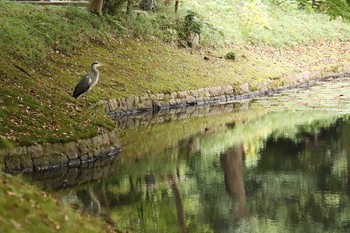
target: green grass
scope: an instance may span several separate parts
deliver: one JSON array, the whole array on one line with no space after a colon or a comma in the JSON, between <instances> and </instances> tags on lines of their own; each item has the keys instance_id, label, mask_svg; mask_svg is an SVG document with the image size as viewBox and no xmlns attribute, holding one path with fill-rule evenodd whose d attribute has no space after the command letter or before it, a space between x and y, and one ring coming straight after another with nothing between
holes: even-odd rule
<instances>
[{"instance_id":1,"label":"green grass","mask_svg":"<svg viewBox=\"0 0 350 233\"><path fill-rule=\"evenodd\" d=\"M297 10L297 4L293 4L294 1L281 1L284 2L290 2L283 5L275 5L267 1L254 0L250 1L232 0L234 1L211 1L195 0L193 1L185 1L181 6L183 10L193 10L200 16L204 23L202 39L204 43L215 47L219 46L235 44L245 44L249 43L258 44L269 45L277 47L299 44L309 44L320 39L331 40L336 38L349 39L350 26L345 22L342 22L340 19L331 21L329 15L321 13L309 13L305 11Z\"/></svg>"},{"instance_id":2,"label":"green grass","mask_svg":"<svg viewBox=\"0 0 350 233\"><path fill-rule=\"evenodd\" d=\"M258 26L266 19L259 17L253 22L244 22L242 18L242 9L228 1L200 1L182 2L178 16L172 13L172 6L160 8L158 13L131 17L121 15L99 17L91 14L83 8L25 5L0 1L0 61L2 65L0 72L0 148L46 142L65 142L93 136L114 128L114 123L104 113L102 107L92 107L85 109L83 99L74 100L71 96L72 90L81 76L88 72L91 62L97 60L105 64L101 69L101 77L98 85L89 93L92 105L99 100L154 93L196 89L206 87L230 84L239 92L241 83L249 83L253 92L262 81L269 79L271 88L292 81L284 78L286 75L307 70L312 71L330 70L347 63L350 59L346 52L350 45L341 41L348 41L349 26L340 20L330 21L327 15L303 12L295 10L285 11L281 8L265 3L259 3L262 7L256 13L268 18L266 28ZM188 9L194 9L204 23L202 38L202 46L197 50L176 47L184 15ZM233 52L237 55L234 61L226 60L225 55L229 52ZM209 61L204 60L203 56L209 56ZM253 5L258 3L252 0Z\"/></svg>"},{"instance_id":3,"label":"green grass","mask_svg":"<svg viewBox=\"0 0 350 233\"><path fill-rule=\"evenodd\" d=\"M52 7L36 6L28 4L22 5L0 1L1 11L2 16L0 20L1 27L0 41L1 39L0 50L2 55L10 55L18 59L28 60L35 63L42 61L53 53L63 53L67 55L75 54L78 50L88 46L93 42L103 43L105 36L104 32L108 29L108 25L107 21L95 15L90 14L87 10L71 7Z\"/></svg>"},{"instance_id":4,"label":"green grass","mask_svg":"<svg viewBox=\"0 0 350 233\"><path fill-rule=\"evenodd\" d=\"M19 232L35 232L39 233L58 232L89 232L93 233L98 232L113 232L111 227L103 224L102 222L95 218L79 213L68 206L62 204L46 193L24 183L20 178L16 178L0 173L0 180L1 184L0 191L0 205L2 209L0 216L0 230L2 233Z\"/></svg>"},{"instance_id":5,"label":"green grass","mask_svg":"<svg viewBox=\"0 0 350 233\"><path fill-rule=\"evenodd\" d=\"M263 2L264 7L259 10L242 12L239 6L240 1L191 1L181 2L179 15L170 14L174 6L162 7L158 13L135 17L127 18L122 15L98 17L81 8L25 5L0 1L0 117L0 148L10 148L14 146L48 142L65 142L94 136L114 128L115 124L103 111L102 106L85 109L83 99L72 99L71 94L79 78L88 71L92 61L98 60L105 64L101 69L101 78L98 85L90 92L90 100L93 105L100 99L106 99L160 92L168 92L229 84L234 86L237 91L242 83L249 82L251 90L256 90L259 83L270 78L272 88L292 81L284 78L286 75L307 70L312 71L330 70L350 62L350 57L347 52L350 48L348 41L349 25L339 20L332 21L325 15L280 8ZM49 196L26 185L22 181L0 174L0 205L3 210L0 219L0 232L13 232L13 228L21 232L52 232L58 227L60 232L103 232L104 226L94 219L80 216L71 209L56 202ZM178 49L178 36L185 14L188 9L195 10L204 23L201 45L198 50ZM223 59L228 52L233 52L237 55L234 61ZM242 17L245 12L259 17ZM202 127L195 124L188 132L195 129ZM171 135L163 135L165 139L171 141ZM209 61L204 60L203 56L209 56ZM258 4L256 0L251 4Z\"/></svg>"}]
</instances>

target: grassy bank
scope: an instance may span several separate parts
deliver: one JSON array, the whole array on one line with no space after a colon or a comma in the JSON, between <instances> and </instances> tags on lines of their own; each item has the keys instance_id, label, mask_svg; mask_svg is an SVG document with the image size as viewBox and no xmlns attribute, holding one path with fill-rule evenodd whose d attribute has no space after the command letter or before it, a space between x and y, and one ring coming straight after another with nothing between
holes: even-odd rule
<instances>
[{"instance_id":1,"label":"grassy bank","mask_svg":"<svg viewBox=\"0 0 350 233\"><path fill-rule=\"evenodd\" d=\"M111 227L106 226L96 219L85 215L81 215L76 211L64 205L43 192L35 188L23 183L20 179L11 177L0 172L0 180L1 184L0 191L0 205L3 210L0 216L0 231L5 233L10 232L92 232L113 232Z\"/></svg>"},{"instance_id":2,"label":"grassy bank","mask_svg":"<svg viewBox=\"0 0 350 233\"><path fill-rule=\"evenodd\" d=\"M230 84L239 92L241 84L248 83L251 91L256 90L261 82L267 81L271 88L294 81L288 78L290 74L308 71L316 71L335 70L342 65L350 64L349 44L350 26L340 19L330 21L328 15L299 10L296 5L275 5L270 1L247 1L246 5L239 1L191 1L181 2L180 11L177 15L173 14L173 6L161 6L156 13L128 16L123 15L98 17L90 14L83 8L23 5L0 1L0 149L46 142L65 142L94 136L113 129L115 124L103 111L102 107L95 105L99 100L129 96L193 89ZM106 227L92 219L79 216L71 209L63 206L41 192L26 185L19 179L0 174L0 205L5 211L0 216L0 232L13 232L14 229L20 232L53 232L55 228L60 232L103 232ZM91 105L87 110L83 99L74 100L71 96L74 87L80 77L88 71L91 63L97 59L104 64L99 83L90 93ZM200 45L195 49L180 46L185 44L179 36L187 10L195 10L198 18L203 25ZM224 59L229 51L237 55L235 61Z\"/></svg>"},{"instance_id":3,"label":"grassy bank","mask_svg":"<svg viewBox=\"0 0 350 233\"><path fill-rule=\"evenodd\" d=\"M6 3L0 0L0 42L0 61L2 65L0 72L0 148L47 142L64 142L93 136L112 129L115 125L103 112L101 107L92 107L85 109L83 99L74 100L70 95L79 78L88 71L92 61L98 60L106 65L101 68L101 78L98 85L90 93L90 101L95 104L100 99L108 99L136 95L194 89L228 84L233 85L238 93L241 84L248 83L251 91L256 90L260 82L268 80L270 87L275 87L289 82L288 75L299 72L331 70L348 63L350 58L347 54L350 26L339 19L330 22L328 15L300 11L293 5L281 7L268 2L252 1L239 7L226 1L191 1L183 3L177 16L171 12L173 6L161 6L157 13L128 17L124 15L98 17L90 14L83 8L22 5ZM179 48L180 41L178 35L183 25L183 19L189 9L195 9L197 16L203 25L200 45L197 49ZM237 56L235 61L225 59L226 52L234 52Z\"/></svg>"}]
</instances>

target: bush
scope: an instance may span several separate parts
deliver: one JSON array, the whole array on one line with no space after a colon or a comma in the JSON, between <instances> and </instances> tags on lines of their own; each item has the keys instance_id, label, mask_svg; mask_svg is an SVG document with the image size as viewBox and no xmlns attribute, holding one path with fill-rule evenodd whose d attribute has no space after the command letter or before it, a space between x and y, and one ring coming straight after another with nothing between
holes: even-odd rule
<instances>
[{"instance_id":1,"label":"bush","mask_svg":"<svg viewBox=\"0 0 350 233\"><path fill-rule=\"evenodd\" d=\"M192 45L193 41L191 41L191 38L196 37L200 35L202 31L203 23L199 18L195 12L189 10L185 16L182 25L178 30L180 42L180 44L184 44L184 42L190 46Z\"/></svg>"},{"instance_id":2,"label":"bush","mask_svg":"<svg viewBox=\"0 0 350 233\"><path fill-rule=\"evenodd\" d=\"M226 59L231 60L235 60L236 58L236 53L232 51L230 53L229 51L226 55Z\"/></svg>"}]
</instances>

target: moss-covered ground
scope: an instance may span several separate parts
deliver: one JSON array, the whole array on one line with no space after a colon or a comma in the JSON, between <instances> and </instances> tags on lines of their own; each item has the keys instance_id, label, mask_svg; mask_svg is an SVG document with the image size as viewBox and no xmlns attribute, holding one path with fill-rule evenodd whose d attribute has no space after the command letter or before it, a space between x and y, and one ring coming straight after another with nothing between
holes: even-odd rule
<instances>
[{"instance_id":1,"label":"moss-covered ground","mask_svg":"<svg viewBox=\"0 0 350 233\"><path fill-rule=\"evenodd\" d=\"M340 66L349 64L349 26L341 20L330 21L326 16L313 13L299 13L294 9L285 11L269 6L272 12L250 11L250 5L245 6L248 13L241 23L231 27L227 24L237 22L233 7L222 1L223 6L209 6L212 13L206 18L202 41L204 45L194 49L177 47L174 24L184 13L174 16L168 16L165 10L160 15L150 14L144 18L134 18L102 17L89 14L85 8L22 5L0 1L0 149L46 142L64 142L91 137L114 128L115 124L104 112L102 106L97 106L98 100L145 94L186 90L230 84L239 92L241 84L248 83L252 91L258 88L258 84L268 79L270 87L276 87L293 81L290 75L298 72L336 70ZM56 202L53 198L25 184L19 179L0 174L0 206L2 210L0 216L0 232L106 232L107 228L93 219L79 215L71 209ZM91 63L96 59L105 65L100 68L101 74L99 84L89 93L90 107L85 109L85 101L81 98L75 100L70 96L80 77L89 71ZM225 55L233 50L236 55L235 61L225 59ZM199 4L196 9L204 14L207 10L206 4ZM197 1L192 1L189 5L182 7L183 12L194 5ZM258 15L264 23L250 21ZM216 31L204 30L215 27ZM225 35L218 39L218 35Z\"/></svg>"},{"instance_id":2,"label":"moss-covered ground","mask_svg":"<svg viewBox=\"0 0 350 233\"><path fill-rule=\"evenodd\" d=\"M39 233L58 232L89 232L93 233L102 232L113 232L112 227L104 224L95 218L86 215L82 215L71 208L59 202L49 195L39 190L24 183L21 179L0 173L0 204L1 208L0 221L0 232L4 233L21 232L35 232Z\"/></svg>"},{"instance_id":3,"label":"moss-covered ground","mask_svg":"<svg viewBox=\"0 0 350 233\"><path fill-rule=\"evenodd\" d=\"M256 44L251 42L232 44L228 47L200 47L196 49L184 48L156 39L146 40L135 37L118 23L118 18L100 17L89 14L85 9L66 7L47 7L13 4L0 2L1 26L0 61L2 65L0 72L0 148L47 142L65 142L93 136L112 129L115 124L104 114L102 106L96 106L98 100L153 93L187 90L230 84L239 92L241 83L248 83L252 91L256 90L259 84L267 79L271 88L290 82L289 74L307 71L335 70L340 66L348 63L350 58L347 52L350 45L345 36L338 39L333 35L341 36L341 28L346 33L348 25L342 22L332 22L335 31L329 35L324 32L306 43L280 45L279 43L268 45L261 43ZM100 82L89 94L91 106L86 110L84 99L72 99L71 94L80 77L89 71L91 63L96 60L102 62ZM225 59L225 54L230 51L234 51L237 57L234 61ZM309 27L311 23L305 23L305 27ZM122 30L125 36L119 36ZM315 20L320 20L316 13Z\"/></svg>"},{"instance_id":4,"label":"moss-covered ground","mask_svg":"<svg viewBox=\"0 0 350 233\"><path fill-rule=\"evenodd\" d=\"M318 71L331 70L349 62L349 57L346 52L350 45L346 42L320 42L313 45L302 45L291 48L277 49L270 47L237 47L239 54L235 61L231 61L220 58L223 54L219 52L201 51L190 52L159 42L140 42L126 39L121 42L112 41L106 46L97 46L83 51L73 56L55 54L41 64L32 65L24 63L20 60L10 59L4 61L0 79L1 113L0 130L3 148L10 145L29 145L34 143L51 142L64 142L93 136L113 128L114 124L104 113L102 107L96 106L85 108L85 101L81 99L74 100L71 96L72 90L81 76L89 70L91 61L98 60L105 65L100 68L101 74L99 83L89 94L89 99L92 104L97 103L99 99L106 99L153 93L196 89L204 87L217 86L228 84L232 85L239 91L239 86L243 83L250 83L250 90L256 90L259 83L269 79L272 88L294 80L288 80L289 74L307 71ZM210 60L202 59L206 55Z\"/></svg>"}]
</instances>

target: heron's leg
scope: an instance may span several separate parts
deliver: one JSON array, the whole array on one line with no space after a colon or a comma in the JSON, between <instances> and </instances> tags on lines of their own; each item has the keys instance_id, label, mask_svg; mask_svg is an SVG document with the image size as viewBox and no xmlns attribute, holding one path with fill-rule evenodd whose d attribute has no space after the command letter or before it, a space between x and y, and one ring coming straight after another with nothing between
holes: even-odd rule
<instances>
[{"instance_id":1,"label":"heron's leg","mask_svg":"<svg viewBox=\"0 0 350 233\"><path fill-rule=\"evenodd\" d=\"M86 104L86 108L88 108L88 97L86 93L85 98Z\"/></svg>"}]
</instances>

